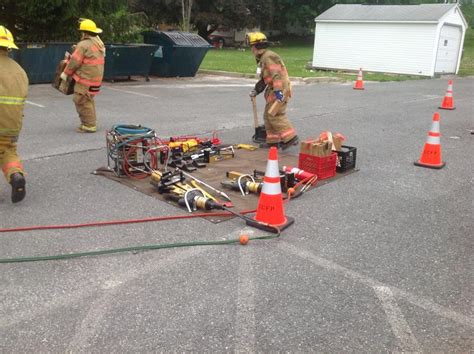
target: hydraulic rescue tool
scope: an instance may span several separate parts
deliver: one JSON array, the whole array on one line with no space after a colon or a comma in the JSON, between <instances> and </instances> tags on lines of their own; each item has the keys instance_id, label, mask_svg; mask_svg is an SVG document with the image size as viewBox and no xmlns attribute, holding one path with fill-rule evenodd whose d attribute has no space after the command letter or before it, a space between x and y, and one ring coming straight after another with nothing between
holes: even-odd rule
<instances>
[{"instance_id":1,"label":"hydraulic rescue tool","mask_svg":"<svg viewBox=\"0 0 474 354\"><path fill-rule=\"evenodd\" d=\"M215 188L210 185L186 172L182 172L184 176L185 176L191 179L208 188L223 198L224 198L229 201L231 201L230 197L225 193Z\"/></svg>"},{"instance_id":2,"label":"hydraulic rescue tool","mask_svg":"<svg viewBox=\"0 0 474 354\"><path fill-rule=\"evenodd\" d=\"M154 171L151 175L151 179L150 183L155 186L160 194L166 193L174 189L177 183L183 183L185 179L183 172L178 169L174 171L168 171L164 172Z\"/></svg>"},{"instance_id":3,"label":"hydraulic rescue tool","mask_svg":"<svg viewBox=\"0 0 474 354\"><path fill-rule=\"evenodd\" d=\"M224 210L225 207L222 205L209 198L207 198L201 190L193 188L188 190L182 195L174 194L175 193L166 194L165 198L172 200L178 203L182 207L186 207L189 212L197 211L197 209L208 210L213 210L215 209L220 210Z\"/></svg>"},{"instance_id":4,"label":"hydraulic rescue tool","mask_svg":"<svg viewBox=\"0 0 474 354\"><path fill-rule=\"evenodd\" d=\"M258 194L260 193L264 183L256 182L254 178L250 175L240 175L237 180L229 181L224 181L220 184L225 187L233 190L240 191L243 196L247 195L251 193Z\"/></svg>"}]
</instances>

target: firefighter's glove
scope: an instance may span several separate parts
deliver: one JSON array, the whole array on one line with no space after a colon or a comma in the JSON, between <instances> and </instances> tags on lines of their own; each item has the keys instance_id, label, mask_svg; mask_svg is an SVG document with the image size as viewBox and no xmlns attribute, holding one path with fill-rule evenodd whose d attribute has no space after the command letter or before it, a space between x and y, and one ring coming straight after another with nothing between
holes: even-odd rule
<instances>
[{"instance_id":1,"label":"firefighter's glove","mask_svg":"<svg viewBox=\"0 0 474 354\"><path fill-rule=\"evenodd\" d=\"M274 91L274 95L275 93L276 98L279 102L283 102L284 100L284 96L282 91L280 90L276 90L278 91Z\"/></svg>"},{"instance_id":2,"label":"firefighter's glove","mask_svg":"<svg viewBox=\"0 0 474 354\"><path fill-rule=\"evenodd\" d=\"M253 98L251 97L255 97L259 94L258 93L254 88L249 94L250 97Z\"/></svg>"},{"instance_id":3,"label":"firefighter's glove","mask_svg":"<svg viewBox=\"0 0 474 354\"><path fill-rule=\"evenodd\" d=\"M61 80L62 80L66 81L68 77L68 75L64 72L62 72L60 76Z\"/></svg>"}]
</instances>

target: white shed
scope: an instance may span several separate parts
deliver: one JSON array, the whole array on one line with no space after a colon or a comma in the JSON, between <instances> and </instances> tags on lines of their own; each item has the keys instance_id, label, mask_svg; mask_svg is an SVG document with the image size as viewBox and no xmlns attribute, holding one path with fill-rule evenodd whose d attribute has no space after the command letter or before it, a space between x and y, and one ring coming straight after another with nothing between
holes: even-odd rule
<instances>
[{"instance_id":1,"label":"white shed","mask_svg":"<svg viewBox=\"0 0 474 354\"><path fill-rule=\"evenodd\" d=\"M457 4L386 5L336 4L316 18L315 40L312 67L317 68L330 69L357 70L361 68L366 71L432 76L436 73L458 73L467 23Z\"/></svg>"}]
</instances>

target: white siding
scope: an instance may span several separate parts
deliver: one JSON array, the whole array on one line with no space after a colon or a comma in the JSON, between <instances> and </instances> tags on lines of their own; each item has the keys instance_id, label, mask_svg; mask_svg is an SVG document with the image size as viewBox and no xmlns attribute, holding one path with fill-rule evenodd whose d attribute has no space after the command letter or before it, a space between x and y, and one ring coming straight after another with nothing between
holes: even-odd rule
<instances>
[{"instance_id":1,"label":"white siding","mask_svg":"<svg viewBox=\"0 0 474 354\"><path fill-rule=\"evenodd\" d=\"M313 57L313 66L319 68L356 70L360 68L369 71L433 76L433 54L436 50L437 44L437 24L381 23L316 23L315 46Z\"/></svg>"},{"instance_id":2,"label":"white siding","mask_svg":"<svg viewBox=\"0 0 474 354\"><path fill-rule=\"evenodd\" d=\"M465 25L459 13L460 10L456 7L443 17L441 21L439 22L453 24L465 27Z\"/></svg>"}]
</instances>

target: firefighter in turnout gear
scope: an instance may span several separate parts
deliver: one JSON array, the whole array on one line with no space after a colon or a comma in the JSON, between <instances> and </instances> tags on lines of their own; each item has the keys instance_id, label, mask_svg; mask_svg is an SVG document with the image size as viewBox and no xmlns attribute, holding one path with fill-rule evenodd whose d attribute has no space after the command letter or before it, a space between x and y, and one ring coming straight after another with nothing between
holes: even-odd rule
<instances>
[{"instance_id":1,"label":"firefighter in turnout gear","mask_svg":"<svg viewBox=\"0 0 474 354\"><path fill-rule=\"evenodd\" d=\"M28 91L28 79L24 70L13 60L8 57L8 52L13 49L18 49L14 42L14 38L9 30L0 25L0 166L7 181L12 187L11 199L13 203L23 200L25 196L25 182L23 166L17 153L17 143L20 132L22 128L24 106Z\"/></svg>"},{"instance_id":2,"label":"firefighter in turnout gear","mask_svg":"<svg viewBox=\"0 0 474 354\"><path fill-rule=\"evenodd\" d=\"M289 121L286 115L287 102L291 96L291 85L285 65L281 58L274 52L267 49L269 44L265 35L260 32L247 33L247 41L257 61L260 71L260 80L256 83L255 88L251 91L250 96L255 96L264 91L266 103L264 114L264 121L266 132L266 143L270 146L280 146L283 150L298 143L298 137L294 128ZM275 111L271 115L269 112L275 101L279 102Z\"/></svg>"},{"instance_id":3,"label":"firefighter in turnout gear","mask_svg":"<svg viewBox=\"0 0 474 354\"><path fill-rule=\"evenodd\" d=\"M103 32L92 20L86 19L81 19L79 29L82 34L81 41L77 44L68 64L61 75L62 80L66 80L68 76L72 76L75 81L74 96L73 100L75 104L81 123L77 130L79 132L92 133L96 133L96 113L94 97L99 93L103 77L105 58L105 48L104 44L98 35Z\"/></svg>"}]
</instances>

